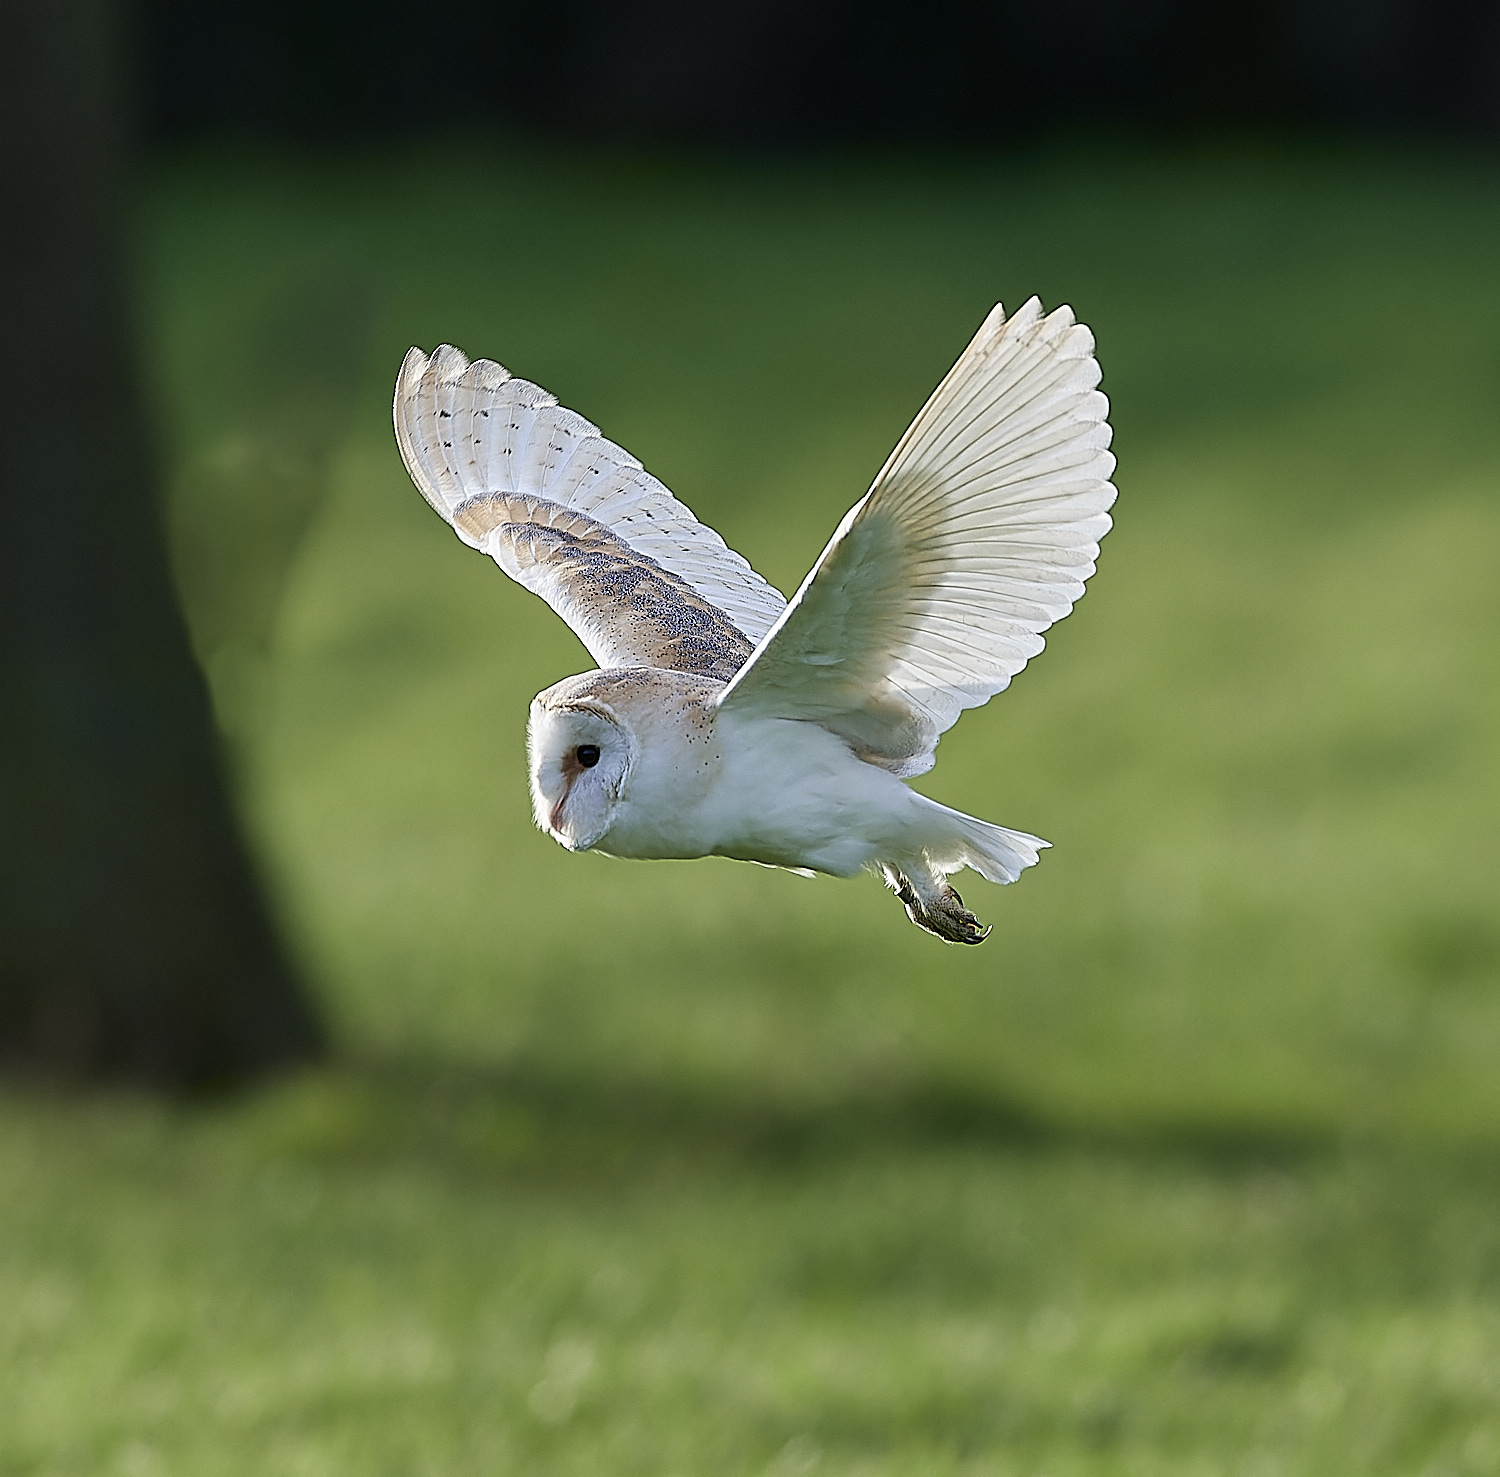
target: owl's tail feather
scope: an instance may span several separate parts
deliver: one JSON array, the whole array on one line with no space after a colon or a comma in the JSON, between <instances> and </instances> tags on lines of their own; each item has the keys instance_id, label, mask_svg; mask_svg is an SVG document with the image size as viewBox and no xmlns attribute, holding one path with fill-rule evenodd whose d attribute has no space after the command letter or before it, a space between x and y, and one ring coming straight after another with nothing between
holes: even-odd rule
<instances>
[{"instance_id":1,"label":"owl's tail feather","mask_svg":"<svg viewBox=\"0 0 1500 1477\"><path fill-rule=\"evenodd\" d=\"M1040 851L1049 847L1050 843L1034 835L1009 829L931 802L947 823L941 830L948 834L937 837L923 848L926 858L937 872L945 876L967 866L990 882L1003 884L1015 881L1023 870L1037 863Z\"/></svg>"},{"instance_id":2,"label":"owl's tail feather","mask_svg":"<svg viewBox=\"0 0 1500 1477\"><path fill-rule=\"evenodd\" d=\"M964 905L961 897L944 879L967 865L992 883L1012 883L1025 868L1035 864L1049 843L1035 836L1001 827L921 798L924 821L917 855L877 861L875 869L904 905L911 922L949 942L977 944L990 932Z\"/></svg>"}]
</instances>

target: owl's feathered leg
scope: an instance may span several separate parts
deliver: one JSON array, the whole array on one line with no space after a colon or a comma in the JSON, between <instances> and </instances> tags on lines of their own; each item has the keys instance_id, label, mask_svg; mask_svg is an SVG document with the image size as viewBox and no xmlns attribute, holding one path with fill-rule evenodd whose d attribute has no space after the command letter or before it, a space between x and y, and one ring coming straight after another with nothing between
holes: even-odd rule
<instances>
[{"instance_id":1,"label":"owl's feathered leg","mask_svg":"<svg viewBox=\"0 0 1500 1477\"><path fill-rule=\"evenodd\" d=\"M908 792L911 809L905 833L885 856L870 865L902 902L912 923L948 942L980 944L991 931L963 906L962 897L947 883L947 876L967 866L992 883L1009 883L1037 861L1040 850L1050 845L1045 840L966 815L913 792Z\"/></svg>"},{"instance_id":2,"label":"owl's feathered leg","mask_svg":"<svg viewBox=\"0 0 1500 1477\"><path fill-rule=\"evenodd\" d=\"M884 882L903 904L910 920L920 928L948 942L979 945L992 931L966 909L960 896L942 876L925 863L906 864L906 870L894 864L882 862L877 865Z\"/></svg>"}]
</instances>

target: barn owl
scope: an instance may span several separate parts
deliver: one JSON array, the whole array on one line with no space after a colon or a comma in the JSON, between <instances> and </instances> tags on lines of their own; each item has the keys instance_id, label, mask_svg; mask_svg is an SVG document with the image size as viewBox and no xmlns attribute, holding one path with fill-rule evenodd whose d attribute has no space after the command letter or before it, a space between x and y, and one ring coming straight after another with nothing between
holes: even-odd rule
<instances>
[{"instance_id":1,"label":"barn owl","mask_svg":"<svg viewBox=\"0 0 1500 1477\"><path fill-rule=\"evenodd\" d=\"M1042 632L1069 612L1093 570L1115 496L1108 416L1091 334L1064 306L1045 316L1035 297L1008 320L998 304L838 528L790 602L625 451L537 386L450 346L408 352L395 386L394 419L398 447L415 485L462 539L551 606L577 634L599 668L558 682L533 699L528 728L530 786L536 825L568 849L635 858L725 856L808 873L878 873L918 926L944 940L975 945L988 934L946 879L966 866L993 883L1013 882L1049 843L953 810L903 783L933 767L938 739L964 709L983 704L1043 649Z\"/></svg>"}]
</instances>

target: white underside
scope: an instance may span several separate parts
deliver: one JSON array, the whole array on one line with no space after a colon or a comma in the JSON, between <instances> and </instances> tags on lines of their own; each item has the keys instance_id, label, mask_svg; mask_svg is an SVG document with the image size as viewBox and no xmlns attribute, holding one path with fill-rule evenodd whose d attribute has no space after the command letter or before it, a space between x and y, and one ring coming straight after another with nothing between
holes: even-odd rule
<instances>
[{"instance_id":1,"label":"white underside","mask_svg":"<svg viewBox=\"0 0 1500 1477\"><path fill-rule=\"evenodd\" d=\"M595 849L624 858L686 858L715 855L847 877L880 864L896 866L922 886L968 865L993 882L1010 882L1035 861L1046 841L971 818L916 793L890 772L856 758L845 741L817 723L719 711L711 755L685 752L672 745L652 745L626 786L608 832L595 842Z\"/></svg>"}]
</instances>

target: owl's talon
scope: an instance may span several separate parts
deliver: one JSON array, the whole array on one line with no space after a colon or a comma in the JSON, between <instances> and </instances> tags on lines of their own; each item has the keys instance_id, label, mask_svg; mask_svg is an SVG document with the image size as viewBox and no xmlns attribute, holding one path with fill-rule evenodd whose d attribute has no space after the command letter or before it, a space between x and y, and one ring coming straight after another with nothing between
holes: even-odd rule
<instances>
[{"instance_id":1,"label":"owl's talon","mask_svg":"<svg viewBox=\"0 0 1500 1477\"><path fill-rule=\"evenodd\" d=\"M920 928L948 942L976 945L988 937L992 927L980 923L976 916L964 907L961 896L950 886L943 882L933 898L925 899L920 896L909 877L893 868L886 871L887 884L903 904L909 919Z\"/></svg>"}]
</instances>

